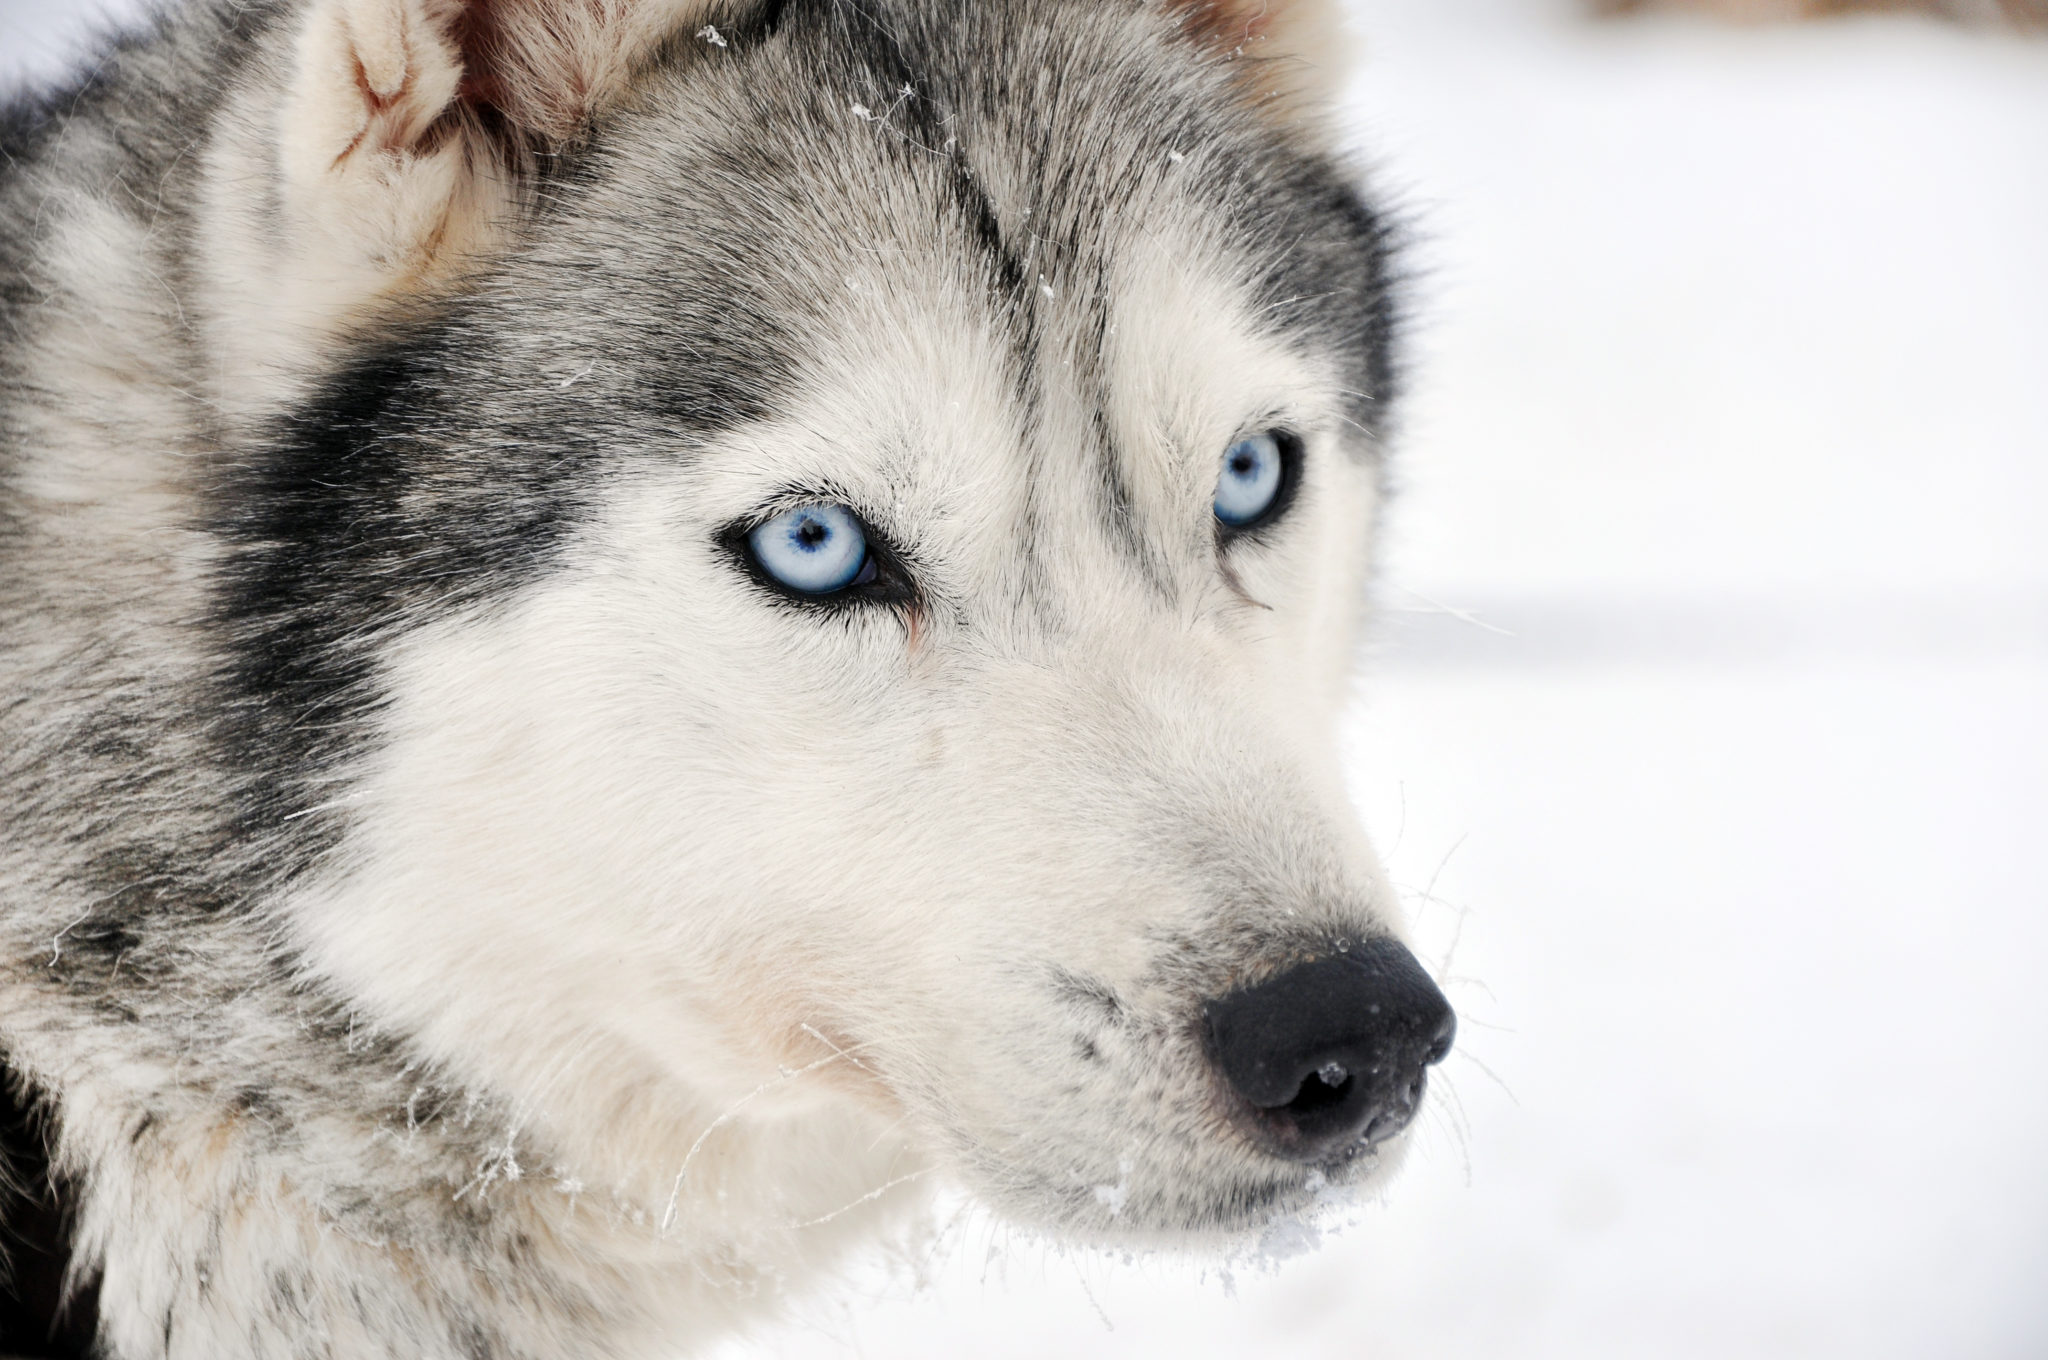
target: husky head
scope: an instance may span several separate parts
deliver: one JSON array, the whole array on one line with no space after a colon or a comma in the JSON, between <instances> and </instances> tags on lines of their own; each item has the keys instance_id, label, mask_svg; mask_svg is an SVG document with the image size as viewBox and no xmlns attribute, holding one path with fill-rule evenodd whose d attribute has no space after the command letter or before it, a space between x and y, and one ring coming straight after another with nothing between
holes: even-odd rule
<instances>
[{"instance_id":1,"label":"husky head","mask_svg":"<svg viewBox=\"0 0 2048 1360\"><path fill-rule=\"evenodd\" d=\"M796 1129L876 1182L925 1158L1024 1220L1137 1234L1240 1229L1388 1163L1453 1024L1441 997L1401 945L1399 909L1341 789L1333 740L1373 545L1392 333L1387 229L1326 151L1314 117L1326 12L1305 0L803 0L758 4L321 0L310 9L279 116L278 195L268 214L220 210L218 269L275 320L218 341L267 350L249 369L301 384L238 488L225 581L250 813L286 867L281 926L314 973L441 1063L509 1096L566 1167L659 1197L694 1144L725 1148L722 1176ZM337 370L306 359L325 335L353 356Z\"/></svg>"}]
</instances>

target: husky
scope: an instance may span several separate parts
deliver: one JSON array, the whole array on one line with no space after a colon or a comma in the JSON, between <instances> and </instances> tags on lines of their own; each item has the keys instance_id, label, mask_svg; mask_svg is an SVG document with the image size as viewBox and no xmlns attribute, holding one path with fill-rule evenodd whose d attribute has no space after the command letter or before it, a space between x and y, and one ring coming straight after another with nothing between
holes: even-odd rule
<instances>
[{"instance_id":1,"label":"husky","mask_svg":"<svg viewBox=\"0 0 2048 1360\"><path fill-rule=\"evenodd\" d=\"M85 79L13 102L0 125L0 1012L9 1274L0 1351L127 1360L525 1360L681 1356L767 1316L882 1235L916 1231L934 1185L957 1184L1019 1225L1079 1240L1221 1245L1391 1173L1454 1024L1342 787L1333 736L1364 611L1397 377L1398 235L1330 131L1342 42L1332 0L192 0L109 45Z\"/></svg>"}]
</instances>

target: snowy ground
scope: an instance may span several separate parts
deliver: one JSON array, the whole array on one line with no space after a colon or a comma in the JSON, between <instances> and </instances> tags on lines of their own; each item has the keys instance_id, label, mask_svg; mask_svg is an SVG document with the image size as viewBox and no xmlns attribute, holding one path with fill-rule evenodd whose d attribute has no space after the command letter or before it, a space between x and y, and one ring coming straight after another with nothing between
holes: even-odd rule
<instances>
[{"instance_id":1,"label":"snowy ground","mask_svg":"<svg viewBox=\"0 0 2048 1360\"><path fill-rule=\"evenodd\" d=\"M1539 0L1360 0L1371 63L1355 88L1356 135L1420 222L1427 278L1383 635L1347 738L1357 795L1417 908L1467 1023L1406 1177L1346 1233L1267 1274L1053 1251L970 1214L920 1268L925 1286L880 1280L740 1357L1269 1356L1303 1360L1656 1357L2039 1357L2048 1350L2048 676L2048 48L1901 19L1755 31L1663 22L1587 28ZM0 71L48 60L48 0L0 0Z\"/></svg>"}]
</instances>

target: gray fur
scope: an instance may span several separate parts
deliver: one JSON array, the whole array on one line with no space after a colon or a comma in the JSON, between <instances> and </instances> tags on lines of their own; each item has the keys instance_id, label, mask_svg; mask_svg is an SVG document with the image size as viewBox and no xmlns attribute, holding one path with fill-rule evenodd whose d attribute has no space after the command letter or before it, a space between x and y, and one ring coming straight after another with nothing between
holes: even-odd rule
<instances>
[{"instance_id":1,"label":"gray fur","mask_svg":"<svg viewBox=\"0 0 2048 1360\"><path fill-rule=\"evenodd\" d=\"M0 120L0 1059L44 1116L77 1231L72 1281L98 1290L101 1353L122 1360L247 1357L628 1355L663 1344L662 1269L617 1246L641 1208L598 1195L572 1211L546 1117L440 1064L307 964L278 904L307 884L352 872L352 783L384 741L389 650L437 621L490 615L565 566L610 489L781 410L829 319L831 281L870 273L878 253L914 252L1004 333L1024 428L1111 380L1094 366L1121 228L1171 204L1255 265L1260 315L1286 345L1342 366L1357 427L1378 434L1393 387L1387 229L1338 165L1231 94L1229 69L1120 0L798 1L720 16L721 47L678 33L579 143L535 149L540 177L511 249L339 339L282 408L251 413L225 398L196 260L203 148L287 79L296 0L201 0L114 44L81 84L21 100ZM1035 975L1085 1061L1187 1040L1101 981L1046 966ZM1301 943L1263 925L1156 939L1146 994L1192 997ZM1098 417L1099 522L1137 589L1181 608L1191 587L1132 507L1127 452ZM147 453L148 477L68 503L32 465L55 447ZM1022 534L1017 587L1044 628L1078 627L1045 546ZM1159 845L1187 839L1189 872L1225 897L1264 891L1232 864L1203 864L1202 829L1162 792ZM143 246L118 310L79 265L78 239L119 229ZM1248 1176L1228 1209L1183 1204L1160 1217L1246 1221L1291 1183ZM738 1299L776 1285L738 1267L719 1288ZM97 363L52 374L53 345ZM937 1155L971 1166L997 1151L954 1147ZM255 1231L264 1214L312 1227Z\"/></svg>"}]
</instances>

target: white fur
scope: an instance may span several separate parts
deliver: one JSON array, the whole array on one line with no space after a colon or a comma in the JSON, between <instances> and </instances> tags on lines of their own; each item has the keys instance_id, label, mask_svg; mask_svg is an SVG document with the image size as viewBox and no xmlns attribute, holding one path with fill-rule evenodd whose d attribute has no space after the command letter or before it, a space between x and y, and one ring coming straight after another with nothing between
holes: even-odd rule
<instances>
[{"instance_id":1,"label":"white fur","mask_svg":"<svg viewBox=\"0 0 2048 1360\"><path fill-rule=\"evenodd\" d=\"M1092 1185L1136 1152L1135 1184L1168 1183L1186 1168L1143 1163L1145 1113L1064 1095L1066 1034L1041 1026L1040 977L1003 978L1002 959L1057 961L1136 986L1149 930L1208 927L1215 908L1174 864L1148 867L1146 785L1174 787L1217 819L1207 833L1272 855L1273 927L1308 926L1319 876L1378 909L1349 928L1391 925L1393 899L1346 809L1326 736L1340 696L1373 492L1367 468L1338 456L1334 397L1296 363L1251 343L1220 280L1198 301L1163 252L1118 327L1136 382L1121 416L1161 457L1145 497L1183 526L1177 571L1211 572L1204 491L1220 450L1244 423L1280 411L1317 433L1314 523L1242 571L1250 605L1217 579L1191 614L1133 608L1131 582L1090 531L1084 472L1057 463L1022 476L998 360L941 293L886 276L849 301L848 332L902 342L846 355L798 419L622 486L569 573L513 610L425 631L395 663L394 739L361 790L361 861L341 888L292 904L288 919L332 978L476 1079L534 1109L570 1112L554 1131L629 1196L656 1203L670 1190L676 1127L697 1128L776 1077L846 1050L862 1055L756 1099L731 1135L790 1106L841 1120L846 1097L927 1145L972 1148L1021 1137L1045 1144L1031 1172L1057 1184ZM785 484L821 476L887 513L882 528L934 549L926 578L939 601L915 638L892 616L824 629L763 610L751 586L708 549L714 529ZM1071 567L1055 584L1074 625L1052 634L1014 606L1012 545L1028 505ZM1160 1065L1194 1105L1208 1098L1200 1072ZM779 1194L789 1169L770 1166L749 1197ZM1154 764L1135 788L1102 776ZM935 843L926 830L976 826Z\"/></svg>"},{"instance_id":2,"label":"white fur","mask_svg":"<svg viewBox=\"0 0 2048 1360\"><path fill-rule=\"evenodd\" d=\"M289 1158L267 1142L260 1112L226 1121L197 1102L135 1129L140 1099L179 1089L177 1056L129 1050L118 1033L10 1035L19 1063L64 1096L68 1165L93 1179L80 1239L105 1270L106 1339L117 1356L293 1355L306 1334L257 1327L264 1262L291 1261L327 1355L454 1355L443 1326L463 1308L485 1308L528 1355L660 1356L736 1326L917 1205L934 1176L953 1176L1022 1221L1158 1238L1248 1226L1217 1203L1226 1187L1277 1173L1223 1126L1191 1016L1198 1000L1271 963L1232 942L1400 932L1399 906L1345 800L1329 733L1345 692L1378 494L1371 449L1347 420L1343 377L1264 335L1252 301L1257 267L1202 221L1145 221L1120 250L1103 353L1143 570L1104 536L1083 391L1021 409L1000 332L936 241L838 242L788 266L832 304L786 417L745 426L682 458L634 448L547 578L512 598L414 628L378 656L383 741L342 786L350 833L323 873L260 909L320 994L350 997L366 1036L407 1035L422 1081L475 1099L475 1173L459 1192L604 1312L584 1329L522 1303L518 1283L400 1243L433 1238L436 1202L372 1213L348 1188L419 1173L436 1153L365 1111L337 1106ZM57 399L25 409L27 459L16 480L66 588L135 602L113 647L145 684L155 657L185 658L217 547L193 526L194 482L219 430L249 432L300 394L343 339L387 328L506 249L533 202L527 154L571 141L627 89L648 51L718 11L699 0L528 0L505 6L489 72L520 137L510 143L465 110L456 0L311 0L288 48L259 61L204 147L197 281L179 298L146 274L144 242L86 195L49 202L76 297L48 314L27 371ZM918 555L924 605L821 622L770 606L714 539L793 485L829 485ZM1308 481L1287 535L1219 557L1209 502L1223 448L1279 422L1305 437ZM1086 1067L1054 1003L1056 969L1112 987L1130 1018ZM1301 3L1256 38L1321 70L1332 5ZM84 615L36 641L44 684L105 640ZM206 391L184 392L151 365L187 335L210 357ZM534 380L575 384L598 362L523 336ZM228 1027L255 1055L290 1046L291 1018L252 1009ZM1054 326L1035 337L1045 372L1094 340ZM877 222L917 221L917 204L879 185ZM13 875L60 892L62 865ZM181 1270L196 1259L229 1262L216 1282Z\"/></svg>"}]
</instances>

